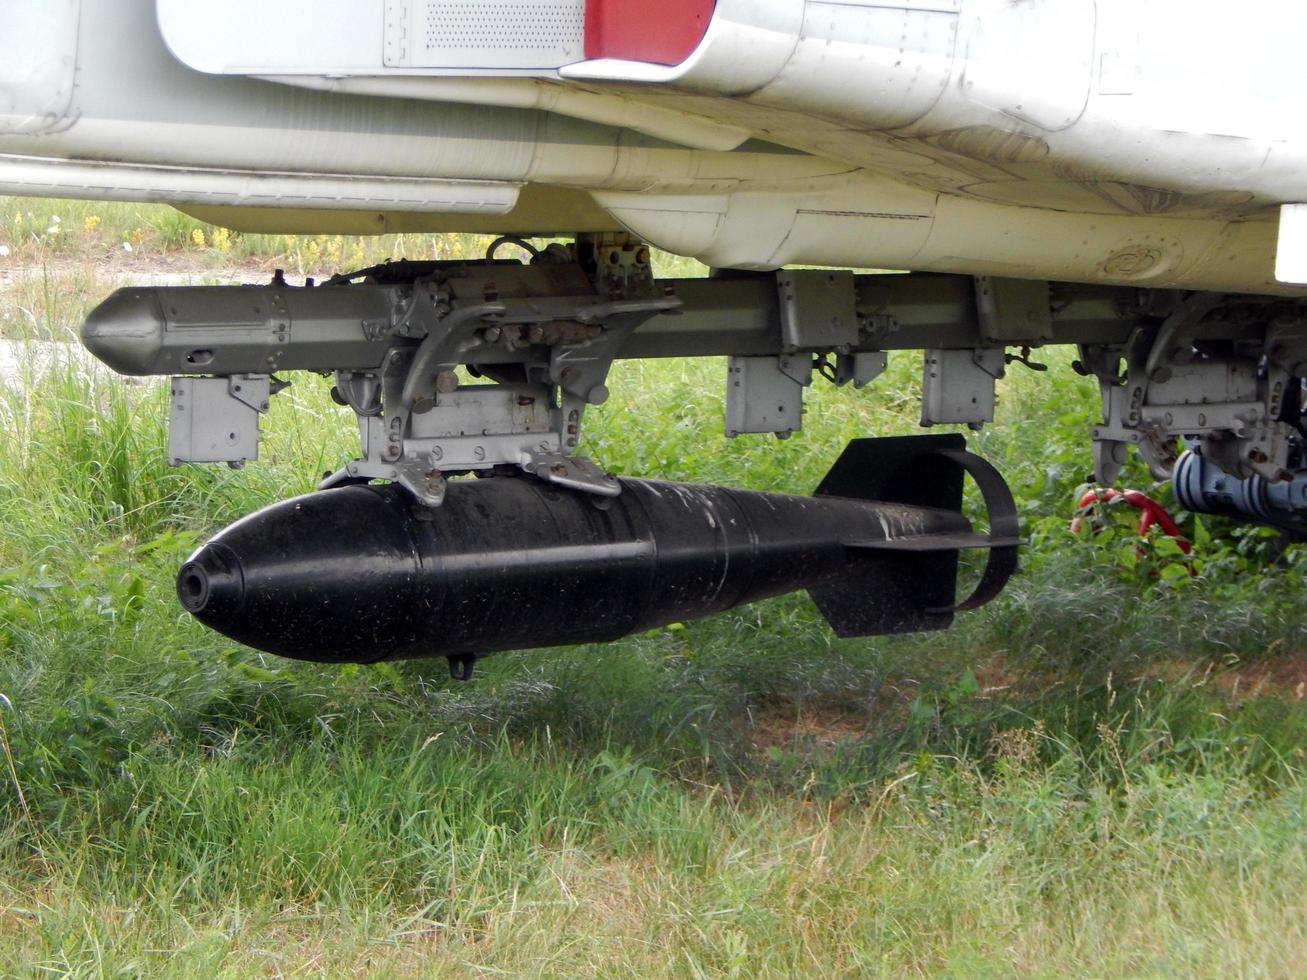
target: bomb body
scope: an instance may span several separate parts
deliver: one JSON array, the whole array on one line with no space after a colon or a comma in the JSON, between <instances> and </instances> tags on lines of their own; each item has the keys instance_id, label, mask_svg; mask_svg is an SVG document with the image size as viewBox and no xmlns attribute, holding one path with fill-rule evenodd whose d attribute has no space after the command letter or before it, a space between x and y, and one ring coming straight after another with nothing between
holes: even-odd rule
<instances>
[{"instance_id":1,"label":"bomb body","mask_svg":"<svg viewBox=\"0 0 1307 980\"><path fill-rule=\"evenodd\" d=\"M913 576L913 558L864 544L970 531L962 515L942 509L837 497L808 497L624 478L620 496L603 500L519 476L451 481L441 508L425 507L396 485L359 485L321 491L271 505L229 526L198 550L178 573L178 594L184 606L205 624L245 644L286 657L320 662L360 662L430 656L477 656L496 651L612 640L645 629L720 612L749 602L809 587L817 599L823 586L872 576L889 593L942 579L947 605L954 579L938 575L938 557L926 576ZM866 594L868 604L899 601L893 594Z\"/></svg>"}]
</instances>

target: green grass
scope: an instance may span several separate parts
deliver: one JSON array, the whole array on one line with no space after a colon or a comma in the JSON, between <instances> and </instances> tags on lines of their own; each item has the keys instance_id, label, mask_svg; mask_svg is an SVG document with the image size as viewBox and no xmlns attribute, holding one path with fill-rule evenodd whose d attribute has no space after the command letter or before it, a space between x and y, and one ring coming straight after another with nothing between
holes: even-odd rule
<instances>
[{"instance_id":1,"label":"green grass","mask_svg":"<svg viewBox=\"0 0 1307 980\"><path fill-rule=\"evenodd\" d=\"M1156 574L1182 561L1155 544L1139 559L1133 537L1112 520L1088 542L1064 530L1086 463L1093 390L1058 365L1050 375L1015 374L1004 383L1000 424L972 441L1012 479L1033 543L1008 594L944 634L835 641L803 597L790 597L611 644L497 656L482 662L471 685L451 683L442 662L333 667L291 663L235 646L184 616L171 593L174 569L202 536L262 504L297 491L354 451L351 417L328 402L323 379L303 377L275 400L260 461L243 470L165 466L164 390L95 374L65 348L33 345L0 393L0 605L0 834L0 975L212 975L957 976L1297 976L1307 972L1307 708L1293 682L1307 632L1300 551L1208 521L1197 577ZM621 472L808 493L849 437L915 431L918 363L904 354L865 392L814 387L802 436L721 438L722 362L620 363L609 404L588 414L585 451ZM35 274L0 298L10 336L59 338L76 325L78 302L56 279ZM168 216L119 205L91 233L135 221L180 263ZM86 242L64 254L92 297L99 283ZM1251 698L1245 689L1264 673L1287 677ZM191 243L185 261L211 261Z\"/></svg>"}]
</instances>

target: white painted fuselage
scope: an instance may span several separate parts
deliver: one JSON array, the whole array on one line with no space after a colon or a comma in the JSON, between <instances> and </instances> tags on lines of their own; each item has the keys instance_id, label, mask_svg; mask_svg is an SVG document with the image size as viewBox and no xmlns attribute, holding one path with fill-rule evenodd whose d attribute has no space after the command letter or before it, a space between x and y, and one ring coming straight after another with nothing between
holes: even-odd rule
<instances>
[{"instance_id":1,"label":"white painted fuselage","mask_svg":"<svg viewBox=\"0 0 1307 980\"><path fill-rule=\"evenodd\" d=\"M1251 0L1239 5L1191 0L717 0L694 49L676 65L586 55L586 0L530 0L507 6L540 14L505 25L505 4L489 0L226 0L3 0L0 39L0 193L162 201L235 228L306 231L437 230L559 233L622 228L655 245L723 267L762 268L808 263L1266 293L1303 293L1298 222L1278 220L1307 198L1307 64L1297 51L1307 31L1307 6L1293 0Z\"/></svg>"}]
</instances>

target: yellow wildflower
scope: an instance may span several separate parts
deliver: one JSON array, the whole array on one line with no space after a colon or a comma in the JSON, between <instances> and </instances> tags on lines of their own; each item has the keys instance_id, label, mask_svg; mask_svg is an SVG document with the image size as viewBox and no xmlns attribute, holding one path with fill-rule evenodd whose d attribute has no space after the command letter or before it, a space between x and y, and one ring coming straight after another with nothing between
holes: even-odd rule
<instances>
[{"instance_id":1,"label":"yellow wildflower","mask_svg":"<svg viewBox=\"0 0 1307 980\"><path fill-rule=\"evenodd\" d=\"M206 243L206 239L203 230L199 228L192 229L191 238L193 243L198 247L203 247Z\"/></svg>"},{"instance_id":2,"label":"yellow wildflower","mask_svg":"<svg viewBox=\"0 0 1307 980\"><path fill-rule=\"evenodd\" d=\"M92 214L85 217L83 223L85 232L94 232L100 226L101 222L100 216Z\"/></svg>"}]
</instances>

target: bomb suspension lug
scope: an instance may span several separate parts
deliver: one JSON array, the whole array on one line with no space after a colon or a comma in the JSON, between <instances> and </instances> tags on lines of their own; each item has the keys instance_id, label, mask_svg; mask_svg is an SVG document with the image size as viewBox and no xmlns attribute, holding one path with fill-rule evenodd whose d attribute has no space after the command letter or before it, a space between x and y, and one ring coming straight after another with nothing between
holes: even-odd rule
<instances>
[{"instance_id":1,"label":"bomb suspension lug","mask_svg":"<svg viewBox=\"0 0 1307 980\"><path fill-rule=\"evenodd\" d=\"M615 477L585 457L553 453L536 453L521 465L524 471L541 479L559 486L603 498L614 497L621 493L621 485Z\"/></svg>"},{"instance_id":2,"label":"bomb suspension lug","mask_svg":"<svg viewBox=\"0 0 1307 980\"><path fill-rule=\"evenodd\" d=\"M420 461L408 461L374 464L366 460L357 460L328 475L318 483L318 489L323 490L355 484L364 484L374 480L385 480L396 483L410 493L421 503L429 507L440 507L444 500L447 486L443 473Z\"/></svg>"}]
</instances>

